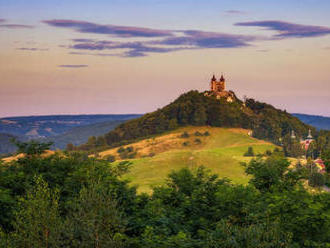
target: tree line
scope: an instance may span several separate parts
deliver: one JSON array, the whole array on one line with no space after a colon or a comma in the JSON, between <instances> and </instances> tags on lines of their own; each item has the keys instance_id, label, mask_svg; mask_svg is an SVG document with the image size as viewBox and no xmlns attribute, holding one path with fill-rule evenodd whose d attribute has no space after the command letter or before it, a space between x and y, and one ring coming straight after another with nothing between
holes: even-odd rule
<instances>
[{"instance_id":1,"label":"tree line","mask_svg":"<svg viewBox=\"0 0 330 248\"><path fill-rule=\"evenodd\" d=\"M290 169L289 162L278 149L268 156L263 158L258 157L243 165L247 174L251 177L248 185L237 185L209 171L202 166L194 170L184 169L170 173L163 185L154 187L152 194L137 194L136 187L131 186L124 176L130 170L130 164L126 162L114 164L102 159L91 158L82 152L73 152L40 157L39 148L46 146L34 144L35 150L24 147L30 154L9 163L2 163L0 167L0 239L0 247L156 247L234 248L239 247L328 247L330 238L330 194L321 192L316 194L309 193L302 184L304 169Z\"/></svg>"}]
</instances>

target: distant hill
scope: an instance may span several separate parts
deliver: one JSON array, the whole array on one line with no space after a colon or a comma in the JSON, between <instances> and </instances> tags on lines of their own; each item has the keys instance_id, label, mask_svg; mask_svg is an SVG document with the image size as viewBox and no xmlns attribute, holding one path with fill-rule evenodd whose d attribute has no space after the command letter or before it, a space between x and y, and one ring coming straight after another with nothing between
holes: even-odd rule
<instances>
[{"instance_id":1,"label":"distant hill","mask_svg":"<svg viewBox=\"0 0 330 248\"><path fill-rule=\"evenodd\" d=\"M54 142L54 148L63 149L65 149L67 144L71 143L74 145L78 145L82 144L86 142L90 136L98 136L103 135L108 132L112 130L117 126L125 121L126 120L115 120L111 121L108 121L81 126L75 127L69 130L62 134L54 136L47 138L47 141L51 141Z\"/></svg>"},{"instance_id":2,"label":"distant hill","mask_svg":"<svg viewBox=\"0 0 330 248\"><path fill-rule=\"evenodd\" d=\"M62 134L74 127L75 127L108 121L127 120L141 116L139 115L51 115L49 116L38 116L16 117L9 117L0 119L0 133L6 133L11 134L17 136L23 136L29 138L43 138L57 135Z\"/></svg>"},{"instance_id":3,"label":"distant hill","mask_svg":"<svg viewBox=\"0 0 330 248\"><path fill-rule=\"evenodd\" d=\"M9 141L11 137L15 137L21 140L28 140L32 139L45 140L51 140L55 142L55 148L65 148L67 143L72 143L78 145L87 141L89 136L100 135L104 134L112 130L116 126L128 120L139 117L142 115L128 114L124 114L122 115L62 115L40 116L14 117L0 118L0 133L2 133L0 141L0 154L11 152L15 152L15 147Z\"/></svg>"},{"instance_id":4,"label":"distant hill","mask_svg":"<svg viewBox=\"0 0 330 248\"><path fill-rule=\"evenodd\" d=\"M317 128L318 129L330 130L330 117L319 116L315 115L309 115L305 114L293 113L292 115L298 118L305 123L309 125L311 125Z\"/></svg>"},{"instance_id":5,"label":"distant hill","mask_svg":"<svg viewBox=\"0 0 330 248\"><path fill-rule=\"evenodd\" d=\"M246 99L244 102L236 98L233 102L228 102L224 99L217 99L214 97L209 97L197 91L191 91L178 97L175 101L160 109L151 113L146 114L139 118L125 122L104 136L108 146L117 146L128 143L154 135L189 125L196 126L202 126L206 125L216 127L229 127L251 129L254 137L270 141L276 144L280 144L282 138L289 135L293 129L298 137L304 137L308 134L308 129L312 129L312 133L315 133L315 129L307 125L295 117L285 111L277 109L271 105L250 99ZM88 143L84 148L88 148Z\"/></svg>"}]
</instances>

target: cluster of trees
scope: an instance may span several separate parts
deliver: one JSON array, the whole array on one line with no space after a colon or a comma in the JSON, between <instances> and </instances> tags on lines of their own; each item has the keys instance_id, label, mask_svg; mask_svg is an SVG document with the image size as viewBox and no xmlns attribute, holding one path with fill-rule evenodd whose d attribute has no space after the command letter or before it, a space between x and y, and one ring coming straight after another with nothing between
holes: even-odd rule
<instances>
[{"instance_id":1,"label":"cluster of trees","mask_svg":"<svg viewBox=\"0 0 330 248\"><path fill-rule=\"evenodd\" d=\"M217 99L213 97L204 96L204 94L197 91L191 91L183 94L173 102L163 108L122 124L102 137L95 138L77 148L81 150L97 149L106 146L111 147L123 145L135 140L162 133L169 130L173 130L181 126L192 125L199 126L206 125L220 127L237 127L251 129L253 130L253 135L258 138L269 140L280 145L280 138L288 134L293 130L297 131L297 135L305 135L310 127L304 124L297 118L268 104L258 102L253 99L246 99L244 103L237 98L231 104L224 99Z\"/></svg>"},{"instance_id":2,"label":"cluster of trees","mask_svg":"<svg viewBox=\"0 0 330 248\"><path fill-rule=\"evenodd\" d=\"M2 165L0 171L0 247L164 247L193 247L197 248L236 247L326 247L330 245L330 194L326 193L312 194L305 190L300 181L304 174L299 170L291 170L287 159L277 152L265 159L257 158L244 165L246 173L252 177L248 185L236 185L211 173L202 167L195 170L183 169L171 173L163 186L155 187L152 194L137 194L135 187L130 186L123 176L129 169L129 163L121 163L116 166L102 159L90 158L85 153L73 152L62 155L57 154L46 157L40 156L36 153Z\"/></svg>"}]
</instances>

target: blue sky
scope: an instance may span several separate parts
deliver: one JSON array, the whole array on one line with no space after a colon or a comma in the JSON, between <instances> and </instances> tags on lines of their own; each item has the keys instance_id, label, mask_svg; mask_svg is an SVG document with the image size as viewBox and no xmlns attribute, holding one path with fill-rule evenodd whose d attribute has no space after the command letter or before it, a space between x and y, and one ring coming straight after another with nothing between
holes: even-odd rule
<instances>
[{"instance_id":1,"label":"blue sky","mask_svg":"<svg viewBox=\"0 0 330 248\"><path fill-rule=\"evenodd\" d=\"M227 85L241 97L245 95L265 101L292 112L300 112L330 116L329 104L330 78L328 71L330 67L330 1L324 0L258 1L240 0L236 1L158 0L115 1L97 0L78 1L74 0L47 1L35 0L0 0L0 67L2 90L0 94L0 104L7 107L0 110L0 116L41 114L120 113L144 113L166 104L183 92L192 89L204 90L208 88L209 78L213 72L217 74L224 72L228 81Z\"/></svg>"}]
</instances>

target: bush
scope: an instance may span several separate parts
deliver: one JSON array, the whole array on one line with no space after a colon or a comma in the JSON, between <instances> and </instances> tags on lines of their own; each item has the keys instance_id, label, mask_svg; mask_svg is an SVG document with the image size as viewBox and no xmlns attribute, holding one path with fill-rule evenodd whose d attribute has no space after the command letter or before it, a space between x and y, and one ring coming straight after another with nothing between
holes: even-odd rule
<instances>
[{"instance_id":1,"label":"bush","mask_svg":"<svg viewBox=\"0 0 330 248\"><path fill-rule=\"evenodd\" d=\"M210 133L207 131L205 131L203 135L206 136L210 136Z\"/></svg>"},{"instance_id":2,"label":"bush","mask_svg":"<svg viewBox=\"0 0 330 248\"><path fill-rule=\"evenodd\" d=\"M200 139L198 138L197 138L193 141L197 144L201 144L202 143Z\"/></svg>"},{"instance_id":3,"label":"bush","mask_svg":"<svg viewBox=\"0 0 330 248\"><path fill-rule=\"evenodd\" d=\"M190 136L186 131L182 133L180 137L183 138L189 138Z\"/></svg>"},{"instance_id":4,"label":"bush","mask_svg":"<svg viewBox=\"0 0 330 248\"><path fill-rule=\"evenodd\" d=\"M320 187L324 185L325 183L325 177L321 174L317 172L315 172L310 175L309 180L308 182L311 187Z\"/></svg>"},{"instance_id":5,"label":"bush","mask_svg":"<svg viewBox=\"0 0 330 248\"><path fill-rule=\"evenodd\" d=\"M266 150L265 155L267 156L271 156L272 154L271 150Z\"/></svg>"},{"instance_id":6,"label":"bush","mask_svg":"<svg viewBox=\"0 0 330 248\"><path fill-rule=\"evenodd\" d=\"M134 152L132 151L134 150L132 146L130 146L126 148L126 151L130 153L130 152Z\"/></svg>"},{"instance_id":7,"label":"bush","mask_svg":"<svg viewBox=\"0 0 330 248\"><path fill-rule=\"evenodd\" d=\"M193 134L196 136L203 136L203 134L198 131L197 131Z\"/></svg>"},{"instance_id":8,"label":"bush","mask_svg":"<svg viewBox=\"0 0 330 248\"><path fill-rule=\"evenodd\" d=\"M107 155L104 159L109 162L115 162L116 159L114 155Z\"/></svg>"},{"instance_id":9,"label":"bush","mask_svg":"<svg viewBox=\"0 0 330 248\"><path fill-rule=\"evenodd\" d=\"M190 144L187 140L185 143L184 141L182 145L185 146L189 146Z\"/></svg>"},{"instance_id":10,"label":"bush","mask_svg":"<svg viewBox=\"0 0 330 248\"><path fill-rule=\"evenodd\" d=\"M254 156L255 155L253 149L253 147L248 147L248 149L246 153L244 153L244 156Z\"/></svg>"},{"instance_id":11,"label":"bush","mask_svg":"<svg viewBox=\"0 0 330 248\"><path fill-rule=\"evenodd\" d=\"M117 150L117 153L121 153L125 152L125 148L121 147Z\"/></svg>"}]
</instances>

